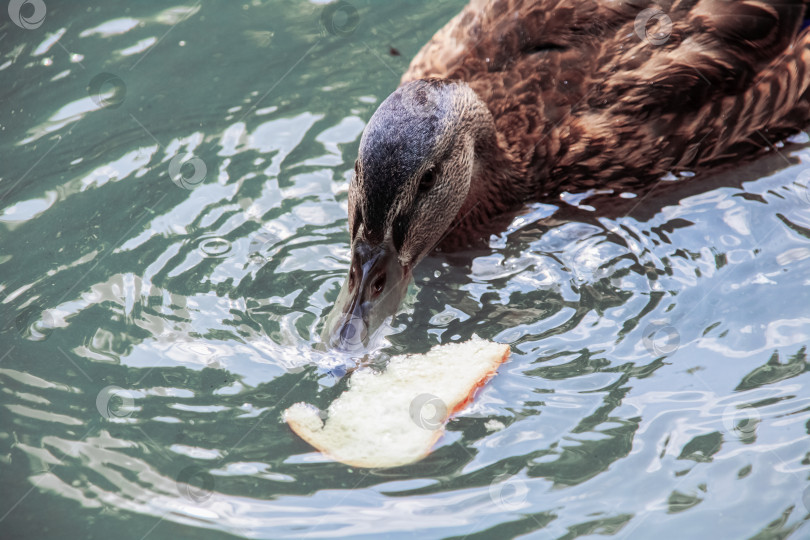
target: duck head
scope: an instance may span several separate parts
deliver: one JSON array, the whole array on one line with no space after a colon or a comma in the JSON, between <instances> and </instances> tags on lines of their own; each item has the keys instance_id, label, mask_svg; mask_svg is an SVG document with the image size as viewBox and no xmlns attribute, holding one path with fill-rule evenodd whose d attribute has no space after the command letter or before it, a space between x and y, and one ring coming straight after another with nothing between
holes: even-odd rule
<instances>
[{"instance_id":1,"label":"duck head","mask_svg":"<svg viewBox=\"0 0 810 540\"><path fill-rule=\"evenodd\" d=\"M371 118L362 136L354 173L348 192L348 221L351 240L351 267L333 308L326 320L322 336L323 342L334 348L356 350L363 349L385 319L395 313L410 283L413 268L443 239L465 207L473 205L471 187L479 164L477 151L481 141L494 134L492 118L485 105L465 83L441 79L422 79L405 83L385 100Z\"/></svg>"}]
</instances>

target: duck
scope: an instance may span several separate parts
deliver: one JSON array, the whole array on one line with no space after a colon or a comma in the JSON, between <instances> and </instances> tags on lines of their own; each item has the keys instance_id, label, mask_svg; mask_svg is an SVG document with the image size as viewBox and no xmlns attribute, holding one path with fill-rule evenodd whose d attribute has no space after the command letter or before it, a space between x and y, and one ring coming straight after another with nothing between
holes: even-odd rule
<instances>
[{"instance_id":1,"label":"duck","mask_svg":"<svg viewBox=\"0 0 810 540\"><path fill-rule=\"evenodd\" d=\"M330 348L358 350L369 343L404 298L415 266L434 250L455 250L486 243L492 233L501 231L527 203L551 200L562 192L604 188L631 189L655 182L668 173L706 169L756 154L804 128L810 119L810 30L802 27L810 2L803 0L509 0L474 0L435 34L414 57L397 88L378 107L364 129L348 190L348 225L351 242L349 271L323 327L322 339Z\"/></svg>"}]
</instances>

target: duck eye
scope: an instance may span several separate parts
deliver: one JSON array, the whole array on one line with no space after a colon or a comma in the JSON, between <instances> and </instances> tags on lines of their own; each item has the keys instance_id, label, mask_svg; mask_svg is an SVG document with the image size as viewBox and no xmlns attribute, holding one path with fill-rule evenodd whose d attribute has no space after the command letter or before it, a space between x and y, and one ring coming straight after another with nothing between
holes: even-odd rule
<instances>
[{"instance_id":1,"label":"duck eye","mask_svg":"<svg viewBox=\"0 0 810 540\"><path fill-rule=\"evenodd\" d=\"M372 284L372 289L375 296L380 294L383 290L385 286L386 282L386 277L385 273L381 273L374 281Z\"/></svg>"},{"instance_id":2,"label":"duck eye","mask_svg":"<svg viewBox=\"0 0 810 540\"><path fill-rule=\"evenodd\" d=\"M422 193L429 191L435 183L436 177L434 168L432 168L425 172L420 180L418 191Z\"/></svg>"}]
</instances>

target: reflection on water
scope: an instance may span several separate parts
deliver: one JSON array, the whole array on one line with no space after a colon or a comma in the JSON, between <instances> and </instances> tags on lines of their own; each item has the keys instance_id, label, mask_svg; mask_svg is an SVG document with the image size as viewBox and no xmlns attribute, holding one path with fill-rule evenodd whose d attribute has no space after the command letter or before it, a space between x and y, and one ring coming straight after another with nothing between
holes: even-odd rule
<instances>
[{"instance_id":1,"label":"reflection on water","mask_svg":"<svg viewBox=\"0 0 810 540\"><path fill-rule=\"evenodd\" d=\"M351 359L325 355L316 349L318 320L335 299L348 262L346 187L365 120L395 86L411 55L463 4L461 0L444 5L359 3L340 12L314 3L265 2L83 7L49 2L41 25L6 22L0 64L7 106L0 114L4 167L0 181L0 283L2 404L0 527L33 537L121 534L123 520L132 537L308 537L370 534L499 537L527 534L571 538L590 535L691 537L711 527L724 537L801 538L810 534L808 344L810 340L810 147L806 136L739 168L684 178L670 177L639 193L566 194L553 204L534 204L483 251L436 255L423 262L381 357L479 336L512 344L513 358L471 406L453 421L436 451L420 463L392 470L357 470L326 460L295 437L280 420L281 411L301 399L324 407L343 390Z\"/></svg>"}]
</instances>

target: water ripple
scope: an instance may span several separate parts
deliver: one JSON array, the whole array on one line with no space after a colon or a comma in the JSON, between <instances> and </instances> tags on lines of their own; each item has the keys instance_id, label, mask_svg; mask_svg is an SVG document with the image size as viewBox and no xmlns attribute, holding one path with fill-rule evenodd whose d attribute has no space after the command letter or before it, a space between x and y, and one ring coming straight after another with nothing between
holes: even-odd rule
<instances>
[{"instance_id":1,"label":"water ripple","mask_svg":"<svg viewBox=\"0 0 810 540\"><path fill-rule=\"evenodd\" d=\"M0 66L9 81L1 145L7 158L0 180L0 314L2 318L0 466L6 476L0 521L19 536L43 536L42 521L29 516L50 515L49 527L73 538L120 534L123 519L131 534L151 538L244 536L258 538L361 536L534 536L699 537L710 527L728 537L807 536L810 399L808 388L810 221L808 137L734 169L659 182L654 193L568 193L558 201L533 205L482 251L432 255L415 270L415 283L373 362L382 366L388 354L423 351L435 344L478 336L511 343L514 355L471 405L452 421L434 453L415 465L389 470L359 470L329 461L291 433L281 419L282 410L300 400L324 407L342 391L357 359L318 350L319 319L334 302L348 263L347 188L364 123L394 86L411 56L461 4L355 6L361 21L347 36L328 32L321 3L209 3L192 6L134 5L125 12L50 5L41 29L10 28Z\"/></svg>"}]
</instances>

